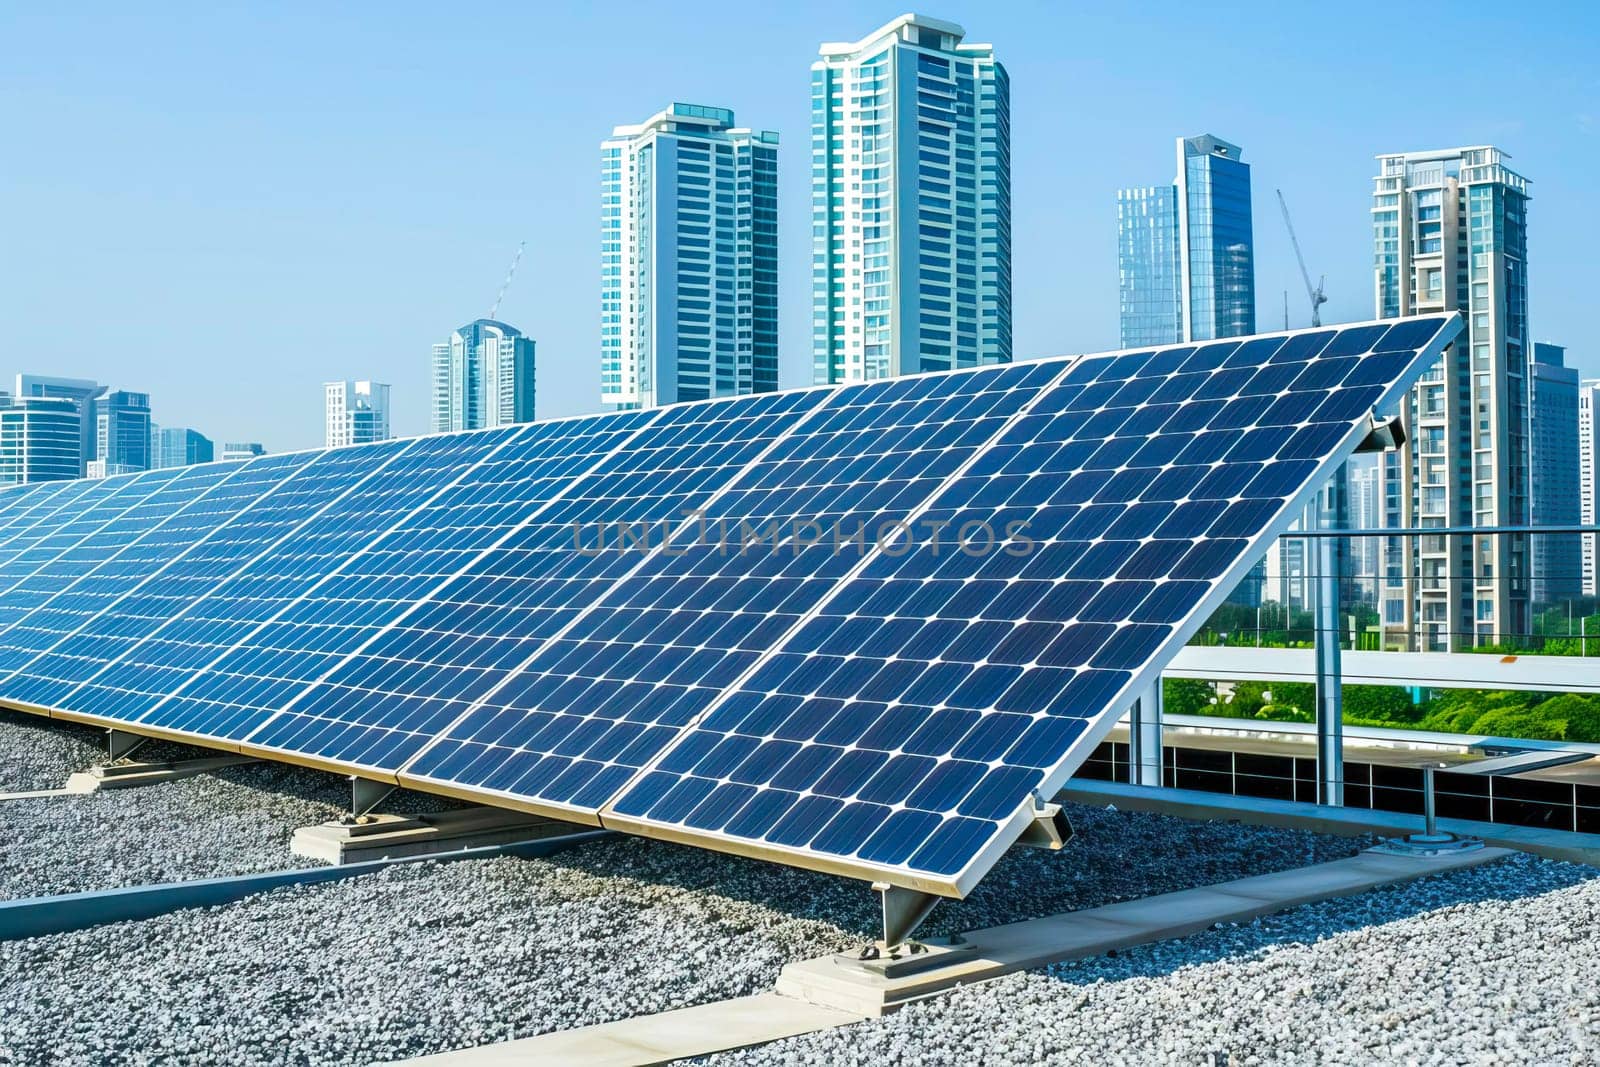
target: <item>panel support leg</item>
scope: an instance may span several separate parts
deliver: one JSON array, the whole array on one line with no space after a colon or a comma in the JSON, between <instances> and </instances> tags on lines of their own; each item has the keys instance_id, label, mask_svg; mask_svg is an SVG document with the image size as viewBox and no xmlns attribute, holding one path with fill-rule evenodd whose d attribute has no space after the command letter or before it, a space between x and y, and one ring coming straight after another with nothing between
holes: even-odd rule
<instances>
[{"instance_id":1,"label":"panel support leg","mask_svg":"<svg viewBox=\"0 0 1600 1067\"><path fill-rule=\"evenodd\" d=\"M879 947L883 952L894 953L906 942L914 931L926 918L940 900L939 896L875 881L871 888L880 895L882 908L883 938Z\"/></svg>"},{"instance_id":2,"label":"panel support leg","mask_svg":"<svg viewBox=\"0 0 1600 1067\"><path fill-rule=\"evenodd\" d=\"M108 736L108 751L110 760L115 761L130 756L151 739L146 736L140 735L113 728L107 730Z\"/></svg>"},{"instance_id":3,"label":"panel support leg","mask_svg":"<svg viewBox=\"0 0 1600 1067\"><path fill-rule=\"evenodd\" d=\"M379 804L396 790L396 786L392 784L351 776L351 808L347 821L355 821L368 814Z\"/></svg>"},{"instance_id":4,"label":"panel support leg","mask_svg":"<svg viewBox=\"0 0 1600 1067\"><path fill-rule=\"evenodd\" d=\"M1159 677L1133 704L1130 713L1130 736L1129 769L1130 784L1157 787L1163 784L1162 764L1163 756L1164 713L1162 697L1162 683Z\"/></svg>"},{"instance_id":5,"label":"panel support leg","mask_svg":"<svg viewBox=\"0 0 1600 1067\"><path fill-rule=\"evenodd\" d=\"M1315 669L1318 803L1340 806L1344 803L1342 705L1342 672L1339 612L1339 545L1334 538L1307 539L1307 557L1314 575L1313 614ZM1306 526L1333 527L1342 468L1340 472L1318 495L1317 503L1307 509Z\"/></svg>"}]
</instances>

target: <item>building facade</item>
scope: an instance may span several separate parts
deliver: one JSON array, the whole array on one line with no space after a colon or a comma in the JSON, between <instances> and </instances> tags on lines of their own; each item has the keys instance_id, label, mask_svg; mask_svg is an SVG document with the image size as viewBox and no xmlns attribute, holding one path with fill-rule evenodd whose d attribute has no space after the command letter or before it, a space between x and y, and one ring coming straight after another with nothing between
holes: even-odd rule
<instances>
[{"instance_id":1,"label":"building facade","mask_svg":"<svg viewBox=\"0 0 1600 1067\"><path fill-rule=\"evenodd\" d=\"M535 342L513 326L490 319L478 319L454 331L448 341L433 346L432 431L441 432L475 429L533 420L535 408Z\"/></svg>"},{"instance_id":2,"label":"building facade","mask_svg":"<svg viewBox=\"0 0 1600 1067\"><path fill-rule=\"evenodd\" d=\"M223 461L242 460L250 459L267 454L267 451L260 442L225 442L222 447L222 453L219 458Z\"/></svg>"},{"instance_id":3,"label":"building facade","mask_svg":"<svg viewBox=\"0 0 1600 1067\"><path fill-rule=\"evenodd\" d=\"M72 400L78 413L79 422L78 439L79 468L75 476L82 476L88 472L88 464L97 457L97 401L106 393L106 387L91 380L18 373L15 383L15 395L16 399L37 398L54 398Z\"/></svg>"},{"instance_id":4,"label":"building facade","mask_svg":"<svg viewBox=\"0 0 1600 1067\"><path fill-rule=\"evenodd\" d=\"M1526 270L1528 181L1505 166L1506 155L1489 145L1380 156L1374 192L1375 302L1379 318L1459 309L1467 329L1415 386L1402 409L1407 439L1401 449L1384 457L1385 526L1406 528L1527 525L1529 518L1529 351ZM1474 536L1398 537L1385 540L1382 614L1386 644L1420 650L1438 650L1496 642L1529 632L1529 538L1524 534L1483 534Z\"/></svg>"},{"instance_id":5,"label":"building facade","mask_svg":"<svg viewBox=\"0 0 1600 1067\"><path fill-rule=\"evenodd\" d=\"M152 468L172 468L212 462L215 457L215 446L211 440L196 430L184 427L152 427L152 439L153 447Z\"/></svg>"},{"instance_id":6,"label":"building facade","mask_svg":"<svg viewBox=\"0 0 1600 1067\"><path fill-rule=\"evenodd\" d=\"M1578 418L1579 375L1576 369L1565 367L1565 349L1561 346L1535 342L1530 367L1530 481L1530 516L1533 526L1577 524L1581 517ZM1534 535L1530 535L1530 595L1534 611L1579 597L1582 586L1580 541L1571 534Z\"/></svg>"},{"instance_id":7,"label":"building facade","mask_svg":"<svg viewBox=\"0 0 1600 1067\"><path fill-rule=\"evenodd\" d=\"M1172 185L1125 188L1118 191L1120 337L1125 348L1242 336L1255 333L1255 299L1250 169L1239 147L1208 134L1176 140L1176 177Z\"/></svg>"},{"instance_id":8,"label":"building facade","mask_svg":"<svg viewBox=\"0 0 1600 1067\"><path fill-rule=\"evenodd\" d=\"M92 478L149 470L152 465L152 420L148 394L123 390L110 393L97 402L95 459L90 462L88 473Z\"/></svg>"},{"instance_id":9,"label":"building facade","mask_svg":"<svg viewBox=\"0 0 1600 1067\"><path fill-rule=\"evenodd\" d=\"M859 41L823 44L812 68L813 306L814 382L833 384L1012 360L1010 101L1008 75L989 45L964 43L962 26L917 15L903 15Z\"/></svg>"},{"instance_id":10,"label":"building facade","mask_svg":"<svg viewBox=\"0 0 1600 1067\"><path fill-rule=\"evenodd\" d=\"M23 484L44 481L79 478L83 473L80 403L71 397L32 395L16 396L0 391L0 484Z\"/></svg>"},{"instance_id":11,"label":"building facade","mask_svg":"<svg viewBox=\"0 0 1600 1067\"><path fill-rule=\"evenodd\" d=\"M390 438L389 385L368 380L325 382L325 444L330 448L382 441Z\"/></svg>"},{"instance_id":12,"label":"building facade","mask_svg":"<svg viewBox=\"0 0 1600 1067\"><path fill-rule=\"evenodd\" d=\"M643 123L616 127L602 146L602 224L601 401L622 410L777 389L777 133L736 127L732 110L677 102Z\"/></svg>"},{"instance_id":13,"label":"building facade","mask_svg":"<svg viewBox=\"0 0 1600 1067\"><path fill-rule=\"evenodd\" d=\"M1578 459L1580 522L1589 526L1600 524L1600 378L1581 381L1578 396L1578 422L1579 440ZM1589 533L1579 537L1582 595L1590 597L1600 597L1600 535Z\"/></svg>"}]
</instances>

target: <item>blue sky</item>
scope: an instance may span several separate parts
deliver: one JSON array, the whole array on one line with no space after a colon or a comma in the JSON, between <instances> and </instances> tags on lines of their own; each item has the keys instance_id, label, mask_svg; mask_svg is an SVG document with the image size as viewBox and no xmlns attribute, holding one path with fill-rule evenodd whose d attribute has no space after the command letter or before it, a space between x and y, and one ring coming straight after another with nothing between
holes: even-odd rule
<instances>
[{"instance_id":1,"label":"blue sky","mask_svg":"<svg viewBox=\"0 0 1600 1067\"><path fill-rule=\"evenodd\" d=\"M0 19L0 371L72 374L152 393L157 420L280 450L321 444L321 381L366 376L393 383L396 433L425 430L430 345L489 308L519 240L528 249L500 315L538 339L540 417L598 409L598 144L616 123L637 122L675 99L734 108L741 124L780 131L782 382L803 385L809 373L809 66L821 41L858 38L904 9L832 0L774 7L706 0L693 5L605 4L164 5L159 9L5 4ZM1431 15L1391 4L1125 5L950 2L923 11L964 24L971 40L993 42L1013 81L1015 341L1019 358L1116 346L1115 188L1171 180L1175 136L1210 132L1241 145L1254 170L1260 328L1282 326L1282 291L1289 288L1291 325L1306 324L1305 298L1272 191L1284 188L1313 274L1327 273L1329 322L1372 317L1370 188L1376 153L1493 142L1532 180L1530 286L1535 337L1564 344L1585 375L1600 375L1600 211L1595 210L1600 149L1600 15L1590 3L1448 3Z\"/></svg>"}]
</instances>

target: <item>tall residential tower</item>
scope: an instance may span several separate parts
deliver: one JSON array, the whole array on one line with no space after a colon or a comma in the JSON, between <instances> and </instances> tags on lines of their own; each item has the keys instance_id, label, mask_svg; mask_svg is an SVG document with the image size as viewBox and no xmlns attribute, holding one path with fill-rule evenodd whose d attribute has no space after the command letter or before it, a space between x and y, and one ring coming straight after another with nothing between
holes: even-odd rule
<instances>
[{"instance_id":1,"label":"tall residential tower","mask_svg":"<svg viewBox=\"0 0 1600 1067\"><path fill-rule=\"evenodd\" d=\"M1526 213L1529 182L1505 166L1506 155L1490 145L1380 156L1373 201L1376 312L1380 318L1459 309L1467 330L1416 385L1402 408L1407 440L1400 450L1383 456L1386 527L1520 526L1529 523L1529 362ZM1529 544L1524 534L1485 534L1469 536L1389 538L1385 546L1381 612L1388 644L1427 651L1494 642L1529 632Z\"/></svg>"},{"instance_id":2,"label":"tall residential tower","mask_svg":"<svg viewBox=\"0 0 1600 1067\"><path fill-rule=\"evenodd\" d=\"M534 420L535 405L535 342L510 324L488 319L478 319L454 331L449 340L433 347L432 431L443 432L483 428Z\"/></svg>"},{"instance_id":3,"label":"tall residential tower","mask_svg":"<svg viewBox=\"0 0 1600 1067\"><path fill-rule=\"evenodd\" d=\"M1600 379L1590 379L1580 382L1578 402L1579 449L1578 453L1580 522L1585 525L1600 524ZM1583 596L1600 597L1600 535L1587 533L1580 535L1582 590Z\"/></svg>"},{"instance_id":4,"label":"tall residential tower","mask_svg":"<svg viewBox=\"0 0 1600 1067\"><path fill-rule=\"evenodd\" d=\"M1250 170L1237 146L1208 134L1176 140L1176 177L1172 185L1126 188L1118 191L1120 336L1123 348L1243 336L1255 332L1255 302Z\"/></svg>"},{"instance_id":5,"label":"tall residential tower","mask_svg":"<svg viewBox=\"0 0 1600 1067\"><path fill-rule=\"evenodd\" d=\"M1012 359L1010 123L1009 78L989 45L963 43L964 29L953 23L908 13L855 42L823 44L812 68L813 307L814 380L819 383L851 382L933 370L1008 362Z\"/></svg>"},{"instance_id":6,"label":"tall residential tower","mask_svg":"<svg viewBox=\"0 0 1600 1067\"><path fill-rule=\"evenodd\" d=\"M389 397L390 385L382 383L346 380L325 383L325 446L331 448L387 440L390 436Z\"/></svg>"},{"instance_id":7,"label":"tall residential tower","mask_svg":"<svg viewBox=\"0 0 1600 1067\"><path fill-rule=\"evenodd\" d=\"M602 229L601 400L619 410L777 389L777 133L735 127L732 110L676 102L643 123L616 127L602 146Z\"/></svg>"},{"instance_id":8,"label":"tall residential tower","mask_svg":"<svg viewBox=\"0 0 1600 1067\"><path fill-rule=\"evenodd\" d=\"M1565 365L1565 350L1562 346L1535 342L1530 367L1530 521L1535 526L1570 526L1581 521L1578 416L1579 373ZM1557 604L1581 595L1581 555L1579 538L1570 534L1530 535L1531 599L1535 608Z\"/></svg>"}]
</instances>

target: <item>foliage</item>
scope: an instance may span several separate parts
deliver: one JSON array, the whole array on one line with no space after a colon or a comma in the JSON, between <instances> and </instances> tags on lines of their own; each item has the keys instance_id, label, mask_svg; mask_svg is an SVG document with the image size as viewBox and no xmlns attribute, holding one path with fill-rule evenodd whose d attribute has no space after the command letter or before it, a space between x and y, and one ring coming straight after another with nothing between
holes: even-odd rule
<instances>
[{"instance_id":1,"label":"foliage","mask_svg":"<svg viewBox=\"0 0 1600 1067\"><path fill-rule=\"evenodd\" d=\"M1413 724L1422 717L1426 709L1414 701L1410 690L1397 686L1362 686L1350 685L1343 688L1342 703L1346 721L1356 720L1396 724Z\"/></svg>"},{"instance_id":2,"label":"foliage","mask_svg":"<svg viewBox=\"0 0 1600 1067\"><path fill-rule=\"evenodd\" d=\"M1165 678L1163 682L1162 700L1164 714L1191 715L1214 714L1212 705L1216 699L1216 689L1213 683L1197 679L1179 678Z\"/></svg>"}]
</instances>

